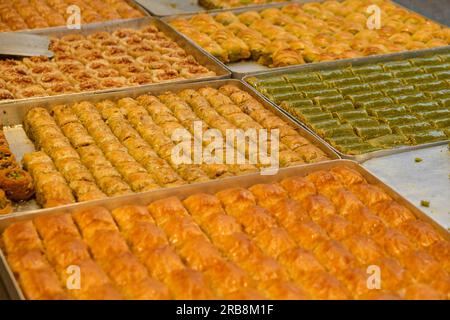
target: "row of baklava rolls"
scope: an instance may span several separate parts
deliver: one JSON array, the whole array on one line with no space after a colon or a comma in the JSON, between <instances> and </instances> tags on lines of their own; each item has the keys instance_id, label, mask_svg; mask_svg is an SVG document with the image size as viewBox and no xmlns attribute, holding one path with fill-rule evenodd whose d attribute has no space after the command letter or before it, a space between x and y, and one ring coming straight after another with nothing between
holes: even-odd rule
<instances>
[{"instance_id":1,"label":"row of baklava rolls","mask_svg":"<svg viewBox=\"0 0 450 320\"><path fill-rule=\"evenodd\" d=\"M22 201L30 199L34 195L33 181L29 173L21 168L10 148L9 144L5 136L3 129L0 129L0 215L10 213L12 210L11 200L16 201Z\"/></svg>"},{"instance_id":2,"label":"row of baklava rolls","mask_svg":"<svg viewBox=\"0 0 450 320\"><path fill-rule=\"evenodd\" d=\"M182 201L175 197L155 201L146 208L134 205L120 207L110 212L100 207L85 209L70 215L43 217L10 225L2 235L9 264L19 282L26 297L30 299L123 299L280 299L449 299L450 243L431 225L415 217L413 213L390 197L383 189L369 183L356 171L346 166L338 166L328 170L317 170L305 176L290 177L273 184L257 184L248 189L238 188L225 189L213 195L203 193L192 195ZM77 291L67 287L67 266L79 266L83 280ZM381 288L370 287L368 282L374 268L378 268Z\"/></svg>"},{"instance_id":3,"label":"row of baklava rolls","mask_svg":"<svg viewBox=\"0 0 450 320\"><path fill-rule=\"evenodd\" d=\"M280 131L279 165L283 167L329 160L326 155L281 119L268 110L248 93L232 85L227 85L217 89L205 87L198 90L185 90L178 94L167 92L158 96L142 95L136 99L124 98L114 102L109 100L93 103L85 101L70 105L57 105L48 110L38 107L31 109L24 119L24 129L40 151L25 155L24 164L35 180L38 203L44 207L50 207L80 201L147 191L162 187L170 187L256 172L269 166L260 159L255 163L250 162L251 157L248 143L225 145L214 149L214 153L223 153L223 163L209 162L205 158L198 164L186 162L181 164L172 156L177 145L176 130L183 130L189 134L192 144L197 138L206 148L212 141L195 135L201 134L208 129L217 129L225 138L227 129L264 129ZM228 150L232 150L235 163L226 164ZM203 132L195 132L195 123L201 123ZM246 163L236 162L239 153Z\"/></svg>"},{"instance_id":4,"label":"row of baklava rolls","mask_svg":"<svg viewBox=\"0 0 450 320\"><path fill-rule=\"evenodd\" d=\"M275 2L283 2L287 0L198 0L198 3L202 6L208 9L220 9L240 7L252 5L262 5Z\"/></svg>"},{"instance_id":5,"label":"row of baklava rolls","mask_svg":"<svg viewBox=\"0 0 450 320\"><path fill-rule=\"evenodd\" d=\"M128 19L142 17L143 13L130 5L127 0L109 0L105 1L99 0L73 0L69 1L65 0L0 0L0 32L53 27L66 25L73 12L68 10L70 6L76 5L80 9L81 19L81 23L94 23L111 20Z\"/></svg>"},{"instance_id":6,"label":"row of baklava rolls","mask_svg":"<svg viewBox=\"0 0 450 320\"><path fill-rule=\"evenodd\" d=\"M329 0L322 2L312 2L304 4L292 4L279 8L270 8L259 11L249 11L242 13L224 12L213 15L204 13L197 14L190 18L174 18L169 22L172 26L196 42L207 51L224 62L234 62L249 59L270 67L277 67L330 60L350 58L409 50L414 50L447 45L450 43L450 29L437 24L397 6L386 0L371 1L349 0L341 1ZM371 18L366 9L371 5L377 5L383 15L379 29L370 29L366 26Z\"/></svg>"},{"instance_id":7,"label":"row of baklava rolls","mask_svg":"<svg viewBox=\"0 0 450 320\"><path fill-rule=\"evenodd\" d=\"M108 89L129 86L136 86L165 81L171 81L211 76L216 74L201 65L190 55L176 43L154 26L150 25L139 30L129 29L119 29L111 33L103 32L98 32L85 36L78 34L70 34L57 39L53 39L50 48L54 53L54 57L50 59L46 57L32 57L21 60L0 60L0 100L25 98L59 94Z\"/></svg>"}]
</instances>

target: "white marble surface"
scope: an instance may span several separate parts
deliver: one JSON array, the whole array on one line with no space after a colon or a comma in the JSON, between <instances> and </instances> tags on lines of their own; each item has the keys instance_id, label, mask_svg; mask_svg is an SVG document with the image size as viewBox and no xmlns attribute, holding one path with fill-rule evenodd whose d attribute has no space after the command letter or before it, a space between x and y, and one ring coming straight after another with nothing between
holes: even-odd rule
<instances>
[{"instance_id":1,"label":"white marble surface","mask_svg":"<svg viewBox=\"0 0 450 320\"><path fill-rule=\"evenodd\" d=\"M448 230L450 230L450 152L447 145L423 149L369 160L362 165L382 180L389 185L428 215L434 220ZM429 208L421 206L421 200L430 201ZM415 158L421 158L422 162L415 162Z\"/></svg>"}]
</instances>

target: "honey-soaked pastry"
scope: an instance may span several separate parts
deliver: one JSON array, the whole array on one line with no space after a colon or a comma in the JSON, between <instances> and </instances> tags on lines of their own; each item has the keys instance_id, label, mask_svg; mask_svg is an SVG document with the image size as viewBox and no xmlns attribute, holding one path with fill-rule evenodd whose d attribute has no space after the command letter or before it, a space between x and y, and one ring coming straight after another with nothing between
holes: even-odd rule
<instances>
[{"instance_id":1,"label":"honey-soaked pastry","mask_svg":"<svg viewBox=\"0 0 450 320\"><path fill-rule=\"evenodd\" d=\"M211 217L202 227L209 235L212 238L228 235L230 235L234 233L238 233L243 231L241 224L233 217L225 214L218 214Z\"/></svg>"},{"instance_id":2,"label":"honey-soaked pastry","mask_svg":"<svg viewBox=\"0 0 450 320\"><path fill-rule=\"evenodd\" d=\"M200 273L191 269L185 269L183 270L175 271L171 273L168 277L168 285L174 295L175 299L196 300L201 299L203 300L216 298L214 294L207 284L203 275Z\"/></svg>"},{"instance_id":3,"label":"honey-soaked pastry","mask_svg":"<svg viewBox=\"0 0 450 320\"><path fill-rule=\"evenodd\" d=\"M269 207L275 204L279 201L287 197L286 193L280 186L273 184L257 184L248 189L255 195L257 199L259 204L264 207Z\"/></svg>"},{"instance_id":4,"label":"honey-soaked pastry","mask_svg":"<svg viewBox=\"0 0 450 320\"><path fill-rule=\"evenodd\" d=\"M247 208L241 212L236 213L231 209L227 208L227 213L236 218L244 227L246 232L250 235L255 235L260 233L267 229L275 226L276 222L268 212L263 208L257 206L253 206Z\"/></svg>"},{"instance_id":5,"label":"honey-soaked pastry","mask_svg":"<svg viewBox=\"0 0 450 320\"><path fill-rule=\"evenodd\" d=\"M373 235L382 233L385 228L384 222L377 216L372 213L364 206L361 210L353 211L345 217L351 222L357 227L358 227L360 232L367 235Z\"/></svg>"},{"instance_id":6,"label":"honey-soaked pastry","mask_svg":"<svg viewBox=\"0 0 450 320\"><path fill-rule=\"evenodd\" d=\"M5 192L9 199L17 201L28 200L34 193L33 181L29 173L18 167L14 168L0 170L0 186Z\"/></svg>"},{"instance_id":7,"label":"honey-soaked pastry","mask_svg":"<svg viewBox=\"0 0 450 320\"><path fill-rule=\"evenodd\" d=\"M404 265L406 269L410 271L412 277L418 281L425 282L431 281L435 277L441 272L442 272L438 261L425 251L421 250L417 250L408 253L401 257L400 262Z\"/></svg>"},{"instance_id":8,"label":"honey-soaked pastry","mask_svg":"<svg viewBox=\"0 0 450 320\"><path fill-rule=\"evenodd\" d=\"M326 171L317 171L310 174L305 178L315 184L315 186L318 192L327 196L331 195L338 189L342 188L342 185L339 180L334 177L330 172Z\"/></svg>"},{"instance_id":9,"label":"honey-soaked pastry","mask_svg":"<svg viewBox=\"0 0 450 320\"><path fill-rule=\"evenodd\" d=\"M316 189L314 184L302 177L293 177L291 178L287 178L281 181L280 184L289 194L290 197L296 200L300 201L307 196L316 194Z\"/></svg>"},{"instance_id":10,"label":"honey-soaked pastry","mask_svg":"<svg viewBox=\"0 0 450 320\"><path fill-rule=\"evenodd\" d=\"M36 229L31 221L26 221L24 222L19 222L11 225L3 232L2 237L4 246L8 254L17 251L26 251L37 250L42 251L42 244L37 233Z\"/></svg>"},{"instance_id":11,"label":"honey-soaked pastry","mask_svg":"<svg viewBox=\"0 0 450 320\"><path fill-rule=\"evenodd\" d=\"M344 285L351 294L354 299L358 299L363 296L367 294L370 290L368 284L367 277L368 279L368 274L363 269L359 268L352 268L354 269L345 270L337 277L340 282Z\"/></svg>"},{"instance_id":12,"label":"honey-soaked pastry","mask_svg":"<svg viewBox=\"0 0 450 320\"><path fill-rule=\"evenodd\" d=\"M89 244L91 250L96 259L105 261L106 259L122 255L129 251L127 244L125 240L118 231L112 230L101 229L96 231L86 240Z\"/></svg>"},{"instance_id":13,"label":"honey-soaked pastry","mask_svg":"<svg viewBox=\"0 0 450 320\"><path fill-rule=\"evenodd\" d=\"M404 223L410 220L414 220L415 216L407 209L403 206L394 201L382 201L384 202L379 202L372 206L371 205L371 210L381 218L385 222L392 227L398 227Z\"/></svg>"},{"instance_id":14,"label":"honey-soaked pastry","mask_svg":"<svg viewBox=\"0 0 450 320\"><path fill-rule=\"evenodd\" d=\"M305 211L307 211L311 218L314 220L320 219L322 216L335 214L336 210L331 201L327 198L321 195L309 195L304 198L301 203Z\"/></svg>"},{"instance_id":15,"label":"honey-soaked pastry","mask_svg":"<svg viewBox=\"0 0 450 320\"><path fill-rule=\"evenodd\" d=\"M384 252L380 246L373 240L370 237L362 235L353 235L342 242L350 252L356 257L360 264L366 266L374 263L383 257Z\"/></svg>"},{"instance_id":16,"label":"honey-soaked pastry","mask_svg":"<svg viewBox=\"0 0 450 320\"><path fill-rule=\"evenodd\" d=\"M188 214L186 210L180 200L175 197L173 197L160 200L156 201L152 203L147 207L152 216L159 225L167 223L170 218L177 217L181 218L187 216Z\"/></svg>"},{"instance_id":17,"label":"honey-soaked pastry","mask_svg":"<svg viewBox=\"0 0 450 320\"><path fill-rule=\"evenodd\" d=\"M450 255L449 257L450 249L450 245L449 241L441 240L437 242L428 247L428 251L433 257L439 261L439 262L448 273L450 269Z\"/></svg>"},{"instance_id":18,"label":"honey-soaked pastry","mask_svg":"<svg viewBox=\"0 0 450 320\"><path fill-rule=\"evenodd\" d=\"M358 184L351 186L350 189L359 199L370 206L376 204L376 203L381 201L392 200L382 189L377 186L368 184Z\"/></svg>"},{"instance_id":19,"label":"honey-soaked pastry","mask_svg":"<svg viewBox=\"0 0 450 320\"><path fill-rule=\"evenodd\" d=\"M286 226L286 229L294 240L302 247L308 249L312 249L316 247L320 243L329 239L328 235L319 225L312 221L304 221L292 225Z\"/></svg>"},{"instance_id":20,"label":"honey-soaked pastry","mask_svg":"<svg viewBox=\"0 0 450 320\"><path fill-rule=\"evenodd\" d=\"M148 250L155 249L164 246L168 244L168 240L166 234L159 228L155 224L148 222L135 222L129 229L121 230L127 234L127 239L136 254L139 254Z\"/></svg>"},{"instance_id":21,"label":"honey-soaked pastry","mask_svg":"<svg viewBox=\"0 0 450 320\"><path fill-rule=\"evenodd\" d=\"M279 255L286 251L296 248L295 242L291 239L289 235L283 228L277 227L272 227L261 232L255 236L254 240L257 245L268 255L275 258Z\"/></svg>"},{"instance_id":22,"label":"honey-soaked pastry","mask_svg":"<svg viewBox=\"0 0 450 320\"><path fill-rule=\"evenodd\" d=\"M405 299L412 300L442 300L446 299L445 295L444 295L426 284L422 284L418 283L420 284L413 284L407 287L404 294L405 298Z\"/></svg>"},{"instance_id":23,"label":"honey-soaked pastry","mask_svg":"<svg viewBox=\"0 0 450 320\"><path fill-rule=\"evenodd\" d=\"M118 39L117 34L122 33L126 29L120 29L114 32L102 34L99 38L74 34L52 39L50 47L56 55L51 59L27 58L11 66L5 66L1 77L0 98L5 99L16 99L90 91L131 86L136 86L164 81L172 81L210 76L215 76L214 72L199 64L195 58L187 53L168 37L164 36L154 37L158 30L154 27L143 27L138 30L132 29L131 39ZM139 58L141 53L154 54L157 58L152 61ZM124 46L130 46L128 54ZM86 13L86 7L81 12ZM3 80L9 84L3 85Z\"/></svg>"},{"instance_id":24,"label":"honey-soaked pastry","mask_svg":"<svg viewBox=\"0 0 450 320\"><path fill-rule=\"evenodd\" d=\"M204 273L205 278L208 282L212 283L213 286L221 296L232 294L232 293L245 288L251 288L255 286L251 278L245 271L240 268L234 263L222 260L208 268Z\"/></svg>"},{"instance_id":25,"label":"honey-soaked pastry","mask_svg":"<svg viewBox=\"0 0 450 320\"><path fill-rule=\"evenodd\" d=\"M427 247L438 241L442 239L441 235L437 231L436 229L432 227L429 223L419 220L408 220L398 227L410 240L423 247Z\"/></svg>"},{"instance_id":26,"label":"honey-soaked pastry","mask_svg":"<svg viewBox=\"0 0 450 320\"><path fill-rule=\"evenodd\" d=\"M146 268L137 260L137 258L130 253L125 253L125 254L112 258L111 263L105 264L105 270L120 288L124 288L123 291L129 296L134 299L143 299L147 300L160 299L165 299L169 298L169 293L167 288L161 283L152 279L148 276Z\"/></svg>"},{"instance_id":27,"label":"honey-soaked pastry","mask_svg":"<svg viewBox=\"0 0 450 320\"><path fill-rule=\"evenodd\" d=\"M189 194L182 198L174 197L153 200L146 206L128 204L116 207L111 212L102 207L87 207L71 214L50 215L12 224L1 234L6 260L28 298L43 299L227 299L232 298L251 299L382 299L449 298L448 243L435 227L414 216L398 202L394 202L382 187L376 187L357 178L355 183L346 183L328 170L312 171L311 179L295 177L266 184L221 190L214 195L207 193ZM67 266L78 265L87 285L76 291L67 291L65 286L71 275L66 272ZM30 170L34 171L51 169L51 163L41 156L29 162ZM377 272L381 275L381 289L371 290L371 286ZM34 280L41 277L46 282L44 287L37 289ZM115 110L104 105L103 114L110 112L109 118L114 117ZM380 212L385 207L393 217ZM356 195L351 190L359 186ZM341 166L337 172L345 172Z\"/></svg>"},{"instance_id":28,"label":"honey-soaked pastry","mask_svg":"<svg viewBox=\"0 0 450 320\"><path fill-rule=\"evenodd\" d=\"M357 262L355 258L343 245L338 242L334 240L329 240L321 243L314 249L314 253L319 260L323 264L330 270L333 272L338 272L341 270L357 266Z\"/></svg>"},{"instance_id":29,"label":"honey-soaked pastry","mask_svg":"<svg viewBox=\"0 0 450 320\"><path fill-rule=\"evenodd\" d=\"M285 281L269 281L261 286L264 286L264 291L270 299L283 300L307 300L311 299L308 293L301 288L293 282Z\"/></svg>"},{"instance_id":30,"label":"honey-soaked pastry","mask_svg":"<svg viewBox=\"0 0 450 320\"><path fill-rule=\"evenodd\" d=\"M226 252L229 258L236 262L246 261L249 257L257 256L261 256L261 252L257 245L243 232L237 232L232 234L215 237L214 243L222 252Z\"/></svg>"},{"instance_id":31,"label":"honey-soaked pastry","mask_svg":"<svg viewBox=\"0 0 450 320\"><path fill-rule=\"evenodd\" d=\"M79 237L78 230L72 219L70 215L64 214L63 215L53 216L48 216L38 217L33 221L41 237L45 239L50 239L54 237L62 234L66 236L70 236Z\"/></svg>"},{"instance_id":32,"label":"honey-soaked pastry","mask_svg":"<svg viewBox=\"0 0 450 320\"><path fill-rule=\"evenodd\" d=\"M141 225L141 223L147 222L154 225L154 220L148 212L147 208L143 206L130 205L128 206L123 206L112 211L111 212L114 219L119 226L121 230L126 231L132 229L136 225Z\"/></svg>"},{"instance_id":33,"label":"honey-soaked pastry","mask_svg":"<svg viewBox=\"0 0 450 320\"><path fill-rule=\"evenodd\" d=\"M185 259L189 266L196 270L202 271L208 269L223 260L221 254L213 244L204 238L192 238L192 239L185 241L181 246L178 251L181 257Z\"/></svg>"},{"instance_id":34,"label":"honey-soaked pastry","mask_svg":"<svg viewBox=\"0 0 450 320\"><path fill-rule=\"evenodd\" d=\"M340 215L345 216L351 215L361 211L365 208L363 203L351 192L344 188L336 190L330 198L337 210Z\"/></svg>"},{"instance_id":35,"label":"honey-soaked pastry","mask_svg":"<svg viewBox=\"0 0 450 320\"><path fill-rule=\"evenodd\" d=\"M6 196L5 192L1 189L0 190L0 215L4 214L8 214L12 212L13 211L11 202Z\"/></svg>"},{"instance_id":36,"label":"honey-soaked pastry","mask_svg":"<svg viewBox=\"0 0 450 320\"><path fill-rule=\"evenodd\" d=\"M383 231L378 233L374 235L374 240L390 255L397 258L400 258L410 253L416 249L415 245L407 237L397 230L389 228L385 228Z\"/></svg>"},{"instance_id":37,"label":"honey-soaked pastry","mask_svg":"<svg viewBox=\"0 0 450 320\"><path fill-rule=\"evenodd\" d=\"M225 212L221 206L219 199L211 195L199 193L189 197L184 200L183 203L194 218L200 221L204 222L208 221L210 217L218 214L222 214Z\"/></svg>"},{"instance_id":38,"label":"honey-soaked pastry","mask_svg":"<svg viewBox=\"0 0 450 320\"><path fill-rule=\"evenodd\" d=\"M77 239L76 237L58 236L58 237L43 241L46 247L48 259L55 265L55 267L60 273L65 272L70 265L75 265L80 262L91 258L87 246L81 239Z\"/></svg>"},{"instance_id":39,"label":"honey-soaked pastry","mask_svg":"<svg viewBox=\"0 0 450 320\"><path fill-rule=\"evenodd\" d=\"M29 153L25 154L23 158L24 168L28 170L33 178L35 186L37 202L45 208L50 207L73 203L75 200L72 191L63 177L57 170L51 159L42 150L37 152Z\"/></svg>"},{"instance_id":40,"label":"honey-soaked pastry","mask_svg":"<svg viewBox=\"0 0 450 320\"><path fill-rule=\"evenodd\" d=\"M280 201L279 201L274 205L269 208L268 211L271 214L276 218L278 222L286 228L291 225L295 224L299 222L307 221L311 220L306 210L304 210L302 205L297 201L290 199L285 199Z\"/></svg>"},{"instance_id":41,"label":"honey-soaked pastry","mask_svg":"<svg viewBox=\"0 0 450 320\"><path fill-rule=\"evenodd\" d=\"M114 300L123 299L122 295L113 287L110 281L107 276L101 268L93 260L89 259L77 263L77 265L80 269L80 274L83 280L83 284L80 288L80 290L74 290L74 294L78 299L101 300ZM64 278L62 279L66 282L70 274L63 272Z\"/></svg>"},{"instance_id":42,"label":"honey-soaked pastry","mask_svg":"<svg viewBox=\"0 0 450 320\"><path fill-rule=\"evenodd\" d=\"M310 273L325 271L324 267L317 259L311 251L305 250L301 248L292 248L294 249L287 250L278 256L278 261L287 269L289 274L294 280L299 281Z\"/></svg>"},{"instance_id":43,"label":"honey-soaked pastry","mask_svg":"<svg viewBox=\"0 0 450 320\"><path fill-rule=\"evenodd\" d=\"M173 248L168 245L166 245L154 249L149 251L148 250L142 251L140 258L149 271L152 277L156 279L163 280L168 285L165 280L168 276L174 272L182 270L186 268L186 267L181 259L177 254Z\"/></svg>"},{"instance_id":44,"label":"honey-soaked pastry","mask_svg":"<svg viewBox=\"0 0 450 320\"><path fill-rule=\"evenodd\" d=\"M273 67L358 57L396 52L404 50L414 50L437 46L442 46L448 44L447 29L425 19L418 19L416 15L398 7L393 7L390 1L382 1L376 4L387 14L387 25L379 30L366 30L366 7L371 3L364 1L358 3L338 3L332 2L332 10L328 9L329 2L319 3L291 4L278 8L251 10L238 13L198 14L188 18L177 18L170 21L171 25L195 41L206 50L224 62L230 61L230 55L241 53L241 59L248 59L248 53L242 48L238 50L239 46L231 46L237 36L250 48L251 60L267 66ZM207 8L226 8L244 5L241 1L201 0L200 3ZM217 32L226 34L211 46L211 40L217 38ZM328 35L332 33L337 36L333 39ZM341 23L344 18L347 23ZM260 4L269 2L264 0ZM312 26L319 26L320 30Z\"/></svg>"},{"instance_id":45,"label":"honey-soaked pastry","mask_svg":"<svg viewBox=\"0 0 450 320\"><path fill-rule=\"evenodd\" d=\"M27 299L38 300L65 300L69 299L69 295L64 292L61 286L55 273L50 269L41 269L39 270L26 270L20 274L19 282L23 290L24 294Z\"/></svg>"},{"instance_id":46,"label":"honey-soaked pastry","mask_svg":"<svg viewBox=\"0 0 450 320\"><path fill-rule=\"evenodd\" d=\"M17 274L23 271L28 270L39 270L47 268L49 265L48 261L42 252L38 250L29 250L31 251L15 252L8 254L7 260L12 272Z\"/></svg>"},{"instance_id":47,"label":"honey-soaked pastry","mask_svg":"<svg viewBox=\"0 0 450 320\"><path fill-rule=\"evenodd\" d=\"M348 220L341 216L336 214L330 214L316 220L317 224L327 233L330 238L337 240L342 240L347 238L351 236L356 233L357 229L354 224L353 224Z\"/></svg>"},{"instance_id":48,"label":"honey-soaked pastry","mask_svg":"<svg viewBox=\"0 0 450 320\"><path fill-rule=\"evenodd\" d=\"M158 224L167 234L171 243L176 246L180 246L184 243L190 239L197 238L206 238L203 232L189 215L184 217L171 217L163 224Z\"/></svg>"},{"instance_id":49,"label":"honey-soaked pastry","mask_svg":"<svg viewBox=\"0 0 450 320\"><path fill-rule=\"evenodd\" d=\"M216 195L219 199L224 205L225 207L229 207L236 211L240 211L244 210L248 207L256 205L256 200L254 195L249 190L241 188L232 188L230 189L226 189L219 192Z\"/></svg>"},{"instance_id":50,"label":"honey-soaked pastry","mask_svg":"<svg viewBox=\"0 0 450 320\"><path fill-rule=\"evenodd\" d=\"M305 279L302 282L303 287L310 292L314 299L335 300L342 300L349 299L350 295L344 285L335 278L329 274L325 272L315 272L313 273L309 273Z\"/></svg>"}]
</instances>

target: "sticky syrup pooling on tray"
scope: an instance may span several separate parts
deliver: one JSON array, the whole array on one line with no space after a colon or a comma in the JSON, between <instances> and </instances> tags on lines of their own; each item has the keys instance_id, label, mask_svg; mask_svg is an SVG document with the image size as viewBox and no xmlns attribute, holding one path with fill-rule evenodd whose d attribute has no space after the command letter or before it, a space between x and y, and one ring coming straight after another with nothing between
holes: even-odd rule
<instances>
[{"instance_id":1,"label":"sticky syrup pooling on tray","mask_svg":"<svg viewBox=\"0 0 450 320\"><path fill-rule=\"evenodd\" d=\"M155 201L146 208L133 205L120 207L110 212L102 207L79 210L72 215L46 216L10 225L2 234L7 259L26 297L32 299L215 299L360 299L444 299L449 297L450 245L431 225L418 219L407 209L395 201L379 187L368 183L359 173L343 165L327 170L318 170L304 177L290 177L277 183L252 185L249 189L237 188L222 190L215 195L203 194L187 195L183 201L175 197ZM78 290L66 290L66 282L69 276L65 269L71 265L79 266L83 280ZM367 284L367 266L380 267L382 289L370 290Z\"/></svg>"},{"instance_id":2,"label":"sticky syrup pooling on tray","mask_svg":"<svg viewBox=\"0 0 450 320\"><path fill-rule=\"evenodd\" d=\"M291 73L280 76L251 77L246 80L261 92L328 141L332 145L345 154L361 154L408 145L416 145L449 139L450 135L450 53L445 53L416 58L320 71Z\"/></svg>"}]
</instances>

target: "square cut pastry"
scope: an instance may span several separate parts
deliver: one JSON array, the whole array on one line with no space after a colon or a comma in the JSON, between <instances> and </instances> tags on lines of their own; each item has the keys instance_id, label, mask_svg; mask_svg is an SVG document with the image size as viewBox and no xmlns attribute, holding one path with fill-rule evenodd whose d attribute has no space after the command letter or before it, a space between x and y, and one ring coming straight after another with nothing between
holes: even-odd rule
<instances>
[{"instance_id":1,"label":"square cut pastry","mask_svg":"<svg viewBox=\"0 0 450 320\"><path fill-rule=\"evenodd\" d=\"M298 177L287 178L281 181L280 184L288 193L291 198L295 200L300 201L307 196L316 194L316 188L314 184L303 177L297 176Z\"/></svg>"},{"instance_id":2,"label":"square cut pastry","mask_svg":"<svg viewBox=\"0 0 450 320\"><path fill-rule=\"evenodd\" d=\"M208 285L202 273L196 271L191 269L183 269L181 270L175 271L169 274L167 278L167 283L173 294L176 299L191 300L207 300L216 298L216 297Z\"/></svg>"},{"instance_id":3,"label":"square cut pastry","mask_svg":"<svg viewBox=\"0 0 450 320\"><path fill-rule=\"evenodd\" d=\"M428 223L421 220L408 220L399 226L399 229L412 241L420 246L427 247L442 239L441 235L437 231L437 230Z\"/></svg>"},{"instance_id":4,"label":"square cut pastry","mask_svg":"<svg viewBox=\"0 0 450 320\"><path fill-rule=\"evenodd\" d=\"M249 189L257 199L259 205L268 208L275 204L279 201L283 199L287 198L287 194L285 190L276 184L259 184L253 186Z\"/></svg>"}]
</instances>

